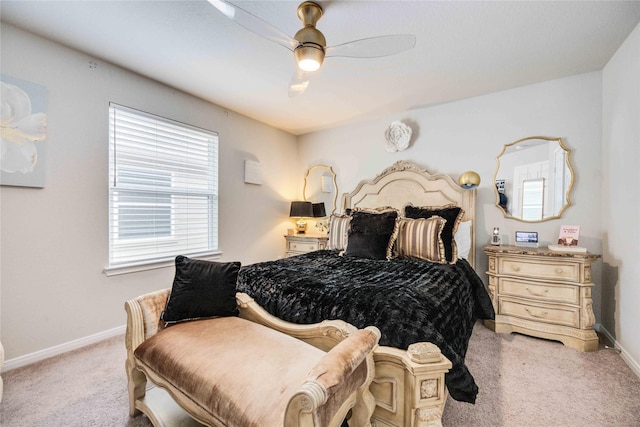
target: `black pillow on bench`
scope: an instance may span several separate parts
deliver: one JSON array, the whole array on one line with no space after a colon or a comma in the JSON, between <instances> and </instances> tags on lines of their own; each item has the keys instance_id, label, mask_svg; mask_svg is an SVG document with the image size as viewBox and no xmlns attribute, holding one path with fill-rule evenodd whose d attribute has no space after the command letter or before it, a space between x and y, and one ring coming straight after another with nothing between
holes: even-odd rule
<instances>
[{"instance_id":1,"label":"black pillow on bench","mask_svg":"<svg viewBox=\"0 0 640 427\"><path fill-rule=\"evenodd\" d=\"M171 292L164 311L160 318L167 323L173 323L204 318L230 316L238 316L238 310L235 296L237 278L241 263L237 262L221 263L209 261L191 259L185 256L180 255L175 258L176 272Z\"/></svg>"}]
</instances>

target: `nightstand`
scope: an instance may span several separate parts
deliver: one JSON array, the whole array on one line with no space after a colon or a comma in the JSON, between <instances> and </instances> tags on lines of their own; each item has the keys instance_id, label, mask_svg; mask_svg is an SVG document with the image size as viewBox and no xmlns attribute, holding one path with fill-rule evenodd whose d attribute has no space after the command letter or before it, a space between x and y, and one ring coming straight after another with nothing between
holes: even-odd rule
<instances>
[{"instance_id":1,"label":"nightstand","mask_svg":"<svg viewBox=\"0 0 640 427\"><path fill-rule=\"evenodd\" d=\"M485 321L486 326L498 333L516 332L532 336L559 341L565 345L583 351L596 351L598 347L598 337L592 327L595 321L592 305L591 289L594 285L591 281L591 264L601 256L589 253L572 253L551 251L546 248L530 248L511 246L486 246L484 251L488 258L489 291L496 315L495 321Z\"/></svg>"},{"instance_id":2,"label":"nightstand","mask_svg":"<svg viewBox=\"0 0 640 427\"><path fill-rule=\"evenodd\" d=\"M285 235L286 245L286 249L285 256L288 257L302 254L318 250L327 249L328 243L328 235L299 234L295 234L293 235Z\"/></svg>"}]
</instances>

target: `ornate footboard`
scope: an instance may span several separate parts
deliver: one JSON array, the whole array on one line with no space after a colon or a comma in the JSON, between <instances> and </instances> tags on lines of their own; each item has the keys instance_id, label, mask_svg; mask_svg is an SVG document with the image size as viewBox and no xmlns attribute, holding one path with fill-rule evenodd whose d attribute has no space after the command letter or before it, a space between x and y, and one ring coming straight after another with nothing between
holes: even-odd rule
<instances>
[{"instance_id":1,"label":"ornate footboard","mask_svg":"<svg viewBox=\"0 0 640 427\"><path fill-rule=\"evenodd\" d=\"M442 425L441 419L447 395L443 377L452 366L450 361L441 353L438 347L430 343L417 343L412 345L406 351L391 347L379 346L374 350L375 374L370 389L374 397L376 406L372 420L372 427L437 427ZM356 328L343 322L345 330L328 329L322 337L313 336L306 331L314 326L289 323L277 318L266 311L250 297L240 292L237 296L240 316L296 337L326 351L334 346ZM327 321L332 324L337 321Z\"/></svg>"},{"instance_id":2,"label":"ornate footboard","mask_svg":"<svg viewBox=\"0 0 640 427\"><path fill-rule=\"evenodd\" d=\"M373 427L401 426L410 427L438 427L442 425L441 420L447 395L444 380L444 376L452 366L450 361L442 355L438 347L430 343L417 343L411 345L406 351L391 347L380 346L374 351L375 375L370 389L375 398L376 406L372 422Z\"/></svg>"},{"instance_id":3,"label":"ornate footboard","mask_svg":"<svg viewBox=\"0 0 640 427\"><path fill-rule=\"evenodd\" d=\"M390 347L380 346L374 351L375 375L370 387L371 393L363 392L357 399L369 407L376 406L371 424L375 427L400 426L413 427L441 426L441 418L446 398L444 375L451 367L451 362L441 354L437 346L429 343L416 343L406 351ZM143 411L156 426L171 425L195 426L200 424L193 421L171 398L164 390L154 387L147 390L147 381L143 373L136 368L133 351L145 340L163 328L160 316L169 295L169 288L125 302L128 321L125 341L127 350L126 370L128 378L128 388L131 417ZM327 352L357 329L348 323L336 319L313 325L303 325L286 322L271 315L246 294L238 293L236 297L241 317L297 338Z\"/></svg>"}]
</instances>

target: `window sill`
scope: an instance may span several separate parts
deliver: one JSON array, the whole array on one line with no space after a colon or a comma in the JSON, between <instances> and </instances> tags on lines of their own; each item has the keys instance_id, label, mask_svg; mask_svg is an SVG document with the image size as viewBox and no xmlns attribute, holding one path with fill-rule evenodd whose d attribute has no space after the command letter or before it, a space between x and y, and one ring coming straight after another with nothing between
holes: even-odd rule
<instances>
[{"instance_id":1,"label":"window sill","mask_svg":"<svg viewBox=\"0 0 640 427\"><path fill-rule=\"evenodd\" d=\"M172 259L161 260L136 264L128 264L110 267L105 267L102 272L108 277L157 269L175 266L175 258L170 258ZM188 256L194 259L211 260L209 261L219 259L222 254L221 250L211 253L192 255Z\"/></svg>"}]
</instances>

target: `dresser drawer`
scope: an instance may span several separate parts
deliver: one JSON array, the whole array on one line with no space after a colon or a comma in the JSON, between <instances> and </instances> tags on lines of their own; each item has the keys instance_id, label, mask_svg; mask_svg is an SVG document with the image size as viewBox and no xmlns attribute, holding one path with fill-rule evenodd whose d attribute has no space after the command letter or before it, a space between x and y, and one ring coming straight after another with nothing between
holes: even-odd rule
<instances>
[{"instance_id":1,"label":"dresser drawer","mask_svg":"<svg viewBox=\"0 0 640 427\"><path fill-rule=\"evenodd\" d=\"M318 242L309 242L287 241L287 251L304 252L309 252L318 250L319 246Z\"/></svg>"},{"instance_id":2,"label":"dresser drawer","mask_svg":"<svg viewBox=\"0 0 640 427\"><path fill-rule=\"evenodd\" d=\"M506 278L499 279L499 291L500 295L508 295L546 302L553 302L573 304L578 305L580 296L579 290L579 286L575 285L549 284L537 283L530 281L525 281Z\"/></svg>"},{"instance_id":3,"label":"dresser drawer","mask_svg":"<svg viewBox=\"0 0 640 427\"><path fill-rule=\"evenodd\" d=\"M580 282L580 264L562 261L556 261L544 260L511 258L506 257L499 260L499 273L507 275L541 279L547 279L569 281L576 282Z\"/></svg>"},{"instance_id":4,"label":"dresser drawer","mask_svg":"<svg viewBox=\"0 0 640 427\"><path fill-rule=\"evenodd\" d=\"M546 305L543 304L537 305L513 298L506 298L500 297L498 310L501 315L513 316L538 322L543 322L557 325L561 325L579 328L579 307L569 307Z\"/></svg>"}]
</instances>

